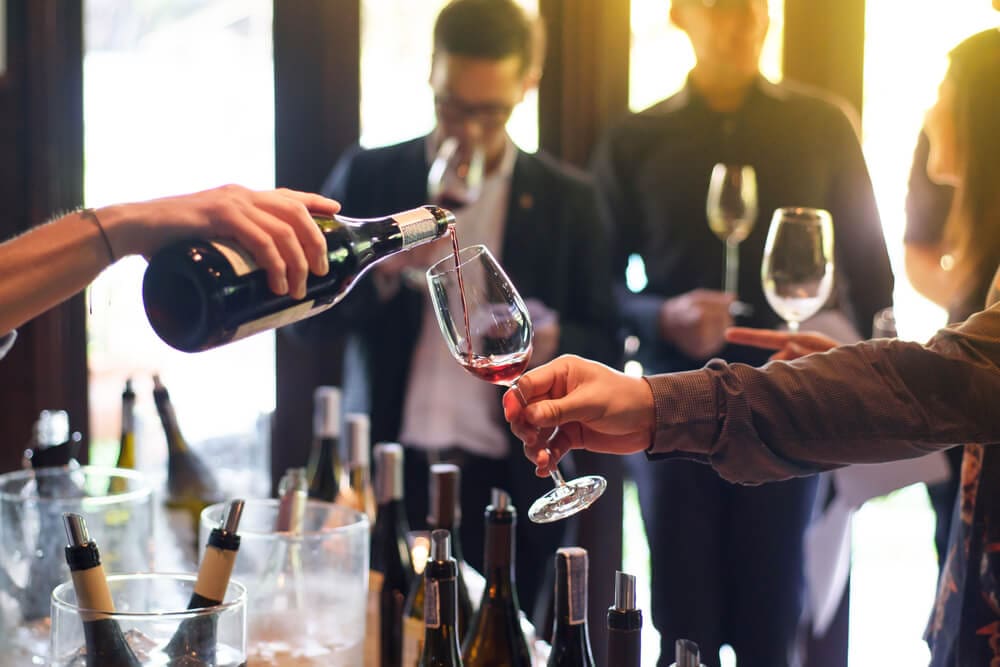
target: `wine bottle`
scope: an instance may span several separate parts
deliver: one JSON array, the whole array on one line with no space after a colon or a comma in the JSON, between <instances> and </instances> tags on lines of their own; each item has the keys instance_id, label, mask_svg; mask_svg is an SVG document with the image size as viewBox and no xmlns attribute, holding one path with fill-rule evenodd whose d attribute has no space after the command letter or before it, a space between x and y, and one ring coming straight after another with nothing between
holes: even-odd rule
<instances>
[{"instance_id":1,"label":"wine bottle","mask_svg":"<svg viewBox=\"0 0 1000 667\"><path fill-rule=\"evenodd\" d=\"M245 250L232 241L188 239L164 247L152 257L143 279L143 295L146 312L153 329L165 342L179 350L190 352L205 350L266 330L282 326L314 315L337 303L350 290L359 276L378 261L395 253L442 236L455 221L451 212L434 206L424 206L382 218L361 220L339 216L314 218L326 240L329 271L325 276L309 275L305 299L300 300L275 294L269 289L265 272L257 266Z\"/></svg>"},{"instance_id":2,"label":"wine bottle","mask_svg":"<svg viewBox=\"0 0 1000 667\"><path fill-rule=\"evenodd\" d=\"M520 625L518 600L515 585L514 551L515 547L516 512L507 493L493 488L491 502L485 511L486 531L484 556L486 585L480 605L474 616L463 644L462 656L465 667L532 667L528 646Z\"/></svg>"},{"instance_id":3,"label":"wine bottle","mask_svg":"<svg viewBox=\"0 0 1000 667\"><path fill-rule=\"evenodd\" d=\"M309 474L309 484L308 493L309 497L333 503L338 493L338 487L342 472L340 456L340 391L336 387L319 386L314 391L313 435L314 439L308 468Z\"/></svg>"},{"instance_id":4,"label":"wine bottle","mask_svg":"<svg viewBox=\"0 0 1000 667\"><path fill-rule=\"evenodd\" d=\"M90 539L84 519L79 514L63 513L63 520L68 540L65 553L77 599L77 604L83 625L86 648L86 667L139 667L141 663L127 642L117 621L108 615L115 611L113 602L100 558L99 550L96 543Z\"/></svg>"},{"instance_id":5,"label":"wine bottle","mask_svg":"<svg viewBox=\"0 0 1000 667\"><path fill-rule=\"evenodd\" d=\"M345 416L347 461L342 474L337 502L367 514L370 523L374 523L376 516L376 502L370 474L370 420L366 414L356 413L349 413Z\"/></svg>"},{"instance_id":6,"label":"wine bottle","mask_svg":"<svg viewBox=\"0 0 1000 667\"><path fill-rule=\"evenodd\" d=\"M447 530L450 535L451 552L456 560L458 569L456 585L458 600L458 630L459 642L463 641L473 613L473 608L462 570L463 559L458 530L461 519L460 486L460 469L455 464L431 464L429 496L430 513L427 518L430 528ZM404 611L403 630L403 663L404 667L414 667L418 661L422 651L425 624L424 609L426 577L417 577L408 595Z\"/></svg>"},{"instance_id":7,"label":"wine bottle","mask_svg":"<svg viewBox=\"0 0 1000 667\"><path fill-rule=\"evenodd\" d=\"M130 377L126 382L122 395L122 408L120 448L116 464L117 468L136 469L135 433L134 410L136 397Z\"/></svg>"},{"instance_id":8,"label":"wine bottle","mask_svg":"<svg viewBox=\"0 0 1000 667\"><path fill-rule=\"evenodd\" d=\"M307 474L305 468L289 468L279 481L278 490L279 502L278 513L275 524L275 531L289 533L295 535L301 534L303 528L308 492Z\"/></svg>"},{"instance_id":9,"label":"wine bottle","mask_svg":"<svg viewBox=\"0 0 1000 667\"><path fill-rule=\"evenodd\" d=\"M607 616L608 643L607 648L608 664L623 667L640 667L641 655L641 644L642 612L636 606L636 577L617 570L615 581L615 595L614 604L608 609Z\"/></svg>"},{"instance_id":10,"label":"wine bottle","mask_svg":"<svg viewBox=\"0 0 1000 667\"><path fill-rule=\"evenodd\" d=\"M419 667L461 667L463 663L460 654L458 624L458 596L457 585L459 569L456 559L451 557L450 545L451 533L444 529L436 529L431 532L431 553L424 571L425 589L423 617L425 628Z\"/></svg>"},{"instance_id":11,"label":"wine bottle","mask_svg":"<svg viewBox=\"0 0 1000 667\"><path fill-rule=\"evenodd\" d=\"M68 412L62 410L42 410L34 425L32 441L24 452L23 459L24 467L29 467L34 470L66 466L73 467L79 466L77 460L82 437L79 432L70 432ZM37 478L38 490L40 496L48 493L50 498L67 490L59 487L58 477ZM54 486L45 486L54 482Z\"/></svg>"},{"instance_id":12,"label":"wine bottle","mask_svg":"<svg viewBox=\"0 0 1000 667\"><path fill-rule=\"evenodd\" d=\"M587 622L588 590L588 555L586 550L578 547L558 548L556 555L555 607L552 648L547 664L548 667L594 667Z\"/></svg>"},{"instance_id":13,"label":"wine bottle","mask_svg":"<svg viewBox=\"0 0 1000 667\"><path fill-rule=\"evenodd\" d=\"M693 641L685 639L677 639L675 642L675 655L676 661L671 667L704 667L700 662L700 654L698 645Z\"/></svg>"},{"instance_id":14,"label":"wine bottle","mask_svg":"<svg viewBox=\"0 0 1000 667\"><path fill-rule=\"evenodd\" d=\"M372 530L370 564L369 590L365 664L377 667L400 667L402 658L402 615L406 595L409 590L413 573L407 539L408 527L403 499L403 448L396 443L382 443L375 446L377 517Z\"/></svg>"},{"instance_id":15,"label":"wine bottle","mask_svg":"<svg viewBox=\"0 0 1000 667\"><path fill-rule=\"evenodd\" d=\"M221 604L225 597L241 541L238 530L244 507L243 499L236 499L229 503L218 526L211 531L199 569L193 593L189 600L188 609L201 609ZM207 664L216 664L216 636L217 616L199 616L184 620L164 649L165 653L172 658L196 659Z\"/></svg>"},{"instance_id":16,"label":"wine bottle","mask_svg":"<svg viewBox=\"0 0 1000 667\"><path fill-rule=\"evenodd\" d=\"M126 382L122 395L121 428L120 447L116 464L117 468L132 470L136 468L135 433L135 417L134 410L136 397L133 387L131 377ZM109 494L116 494L123 493L128 490L128 484L126 478L114 476L108 487Z\"/></svg>"},{"instance_id":17,"label":"wine bottle","mask_svg":"<svg viewBox=\"0 0 1000 667\"><path fill-rule=\"evenodd\" d=\"M80 483L71 475L48 469L63 468L70 471L79 467L75 457L81 439L79 433L70 433L68 412L60 410L42 410L35 424L32 441L25 452L25 461L36 473L34 481L38 497L51 500L81 498L86 495ZM47 618L50 613L50 598L52 590L63 581L64 572L53 566L47 554L58 543L45 543L46 539L57 540L60 531L58 514L40 510L38 514L39 524L37 528L39 539L29 564L26 584L23 588L15 589L24 621L29 623Z\"/></svg>"},{"instance_id":18,"label":"wine bottle","mask_svg":"<svg viewBox=\"0 0 1000 667\"><path fill-rule=\"evenodd\" d=\"M179 428L176 414L168 392L158 375L153 375L154 384L153 397L167 441L168 451L167 493L165 504L172 515L171 525L177 532L179 541L185 550L196 552L198 527L202 510L209 505L222 500L222 495L212 471L189 446Z\"/></svg>"}]
</instances>

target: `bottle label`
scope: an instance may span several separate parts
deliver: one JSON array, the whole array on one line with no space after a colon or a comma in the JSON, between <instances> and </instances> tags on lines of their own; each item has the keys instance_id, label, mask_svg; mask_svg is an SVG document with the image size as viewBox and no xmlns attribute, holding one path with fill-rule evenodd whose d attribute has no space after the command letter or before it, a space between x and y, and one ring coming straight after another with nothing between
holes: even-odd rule
<instances>
[{"instance_id":1,"label":"bottle label","mask_svg":"<svg viewBox=\"0 0 1000 667\"><path fill-rule=\"evenodd\" d=\"M428 578L425 583L425 628L438 629L441 625L440 612L440 604L439 585L438 581Z\"/></svg>"},{"instance_id":2,"label":"bottle label","mask_svg":"<svg viewBox=\"0 0 1000 667\"><path fill-rule=\"evenodd\" d=\"M422 620L409 617L405 617L403 623L403 654L402 667L418 667L422 655L425 636L425 625Z\"/></svg>"},{"instance_id":3,"label":"bottle label","mask_svg":"<svg viewBox=\"0 0 1000 667\"><path fill-rule=\"evenodd\" d=\"M383 587L384 576L381 572L370 570L366 614L366 627L364 647L364 665L381 665L381 631L379 598Z\"/></svg>"},{"instance_id":4,"label":"bottle label","mask_svg":"<svg viewBox=\"0 0 1000 667\"><path fill-rule=\"evenodd\" d=\"M219 251L231 266L236 276L243 276L252 272L259 268L252 256L243 248L237 244L223 241L211 241L211 245Z\"/></svg>"},{"instance_id":5,"label":"bottle label","mask_svg":"<svg viewBox=\"0 0 1000 667\"><path fill-rule=\"evenodd\" d=\"M392 219L401 231L403 247L405 247L436 237L438 224L436 220L430 212L423 208L417 208L394 215Z\"/></svg>"},{"instance_id":6,"label":"bottle label","mask_svg":"<svg viewBox=\"0 0 1000 667\"><path fill-rule=\"evenodd\" d=\"M232 341L247 337L266 330L277 328L287 325L323 311L334 304L322 304L314 309L315 301L310 300L292 306L288 308L255 320L249 321L239 326L233 336Z\"/></svg>"},{"instance_id":7,"label":"bottle label","mask_svg":"<svg viewBox=\"0 0 1000 667\"><path fill-rule=\"evenodd\" d=\"M588 604L587 593L587 565L585 559L582 563L571 558L567 564L569 589L568 602L568 620L570 625L579 625L587 622L587 608Z\"/></svg>"}]
</instances>

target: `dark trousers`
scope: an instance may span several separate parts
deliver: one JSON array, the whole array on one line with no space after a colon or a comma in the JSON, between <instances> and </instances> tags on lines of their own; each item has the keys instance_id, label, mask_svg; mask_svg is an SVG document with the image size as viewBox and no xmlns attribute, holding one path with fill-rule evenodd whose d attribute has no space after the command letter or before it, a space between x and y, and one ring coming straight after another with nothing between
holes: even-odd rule
<instances>
[{"instance_id":1,"label":"dark trousers","mask_svg":"<svg viewBox=\"0 0 1000 667\"><path fill-rule=\"evenodd\" d=\"M951 476L947 480L927 486L928 496L936 517L935 535L934 537L938 558L939 569L943 567L948 551L952 519L960 485L961 471L964 447L956 446L945 451Z\"/></svg>"},{"instance_id":2,"label":"dark trousers","mask_svg":"<svg viewBox=\"0 0 1000 667\"><path fill-rule=\"evenodd\" d=\"M686 461L651 462L631 456L629 464L638 485L641 508L650 547L653 623L661 634L661 652L658 665L665 667L674 661L674 642L680 637L698 642L705 666L719 667L719 646L729 643L735 650L740 667L785 667L791 664L803 601L803 536L812 511L816 488L815 476L758 486L743 486L727 483L708 465Z\"/></svg>"},{"instance_id":3,"label":"dark trousers","mask_svg":"<svg viewBox=\"0 0 1000 667\"><path fill-rule=\"evenodd\" d=\"M546 524L533 524L527 517L528 508L536 498L553 488L552 481L535 477L533 466L517 449L504 459L492 459L453 449L430 453L406 446L404 462L406 506L411 529L427 529L429 465L436 462L453 463L460 467L462 521L460 535L464 558L476 571L484 572L485 523L484 514L494 487L502 489L510 494L517 512L517 529L515 537L516 581L520 607L539 627L539 635L549 630L544 624L553 593L555 552L573 532L573 523L565 521ZM570 469L561 464L564 474L570 475Z\"/></svg>"}]
</instances>

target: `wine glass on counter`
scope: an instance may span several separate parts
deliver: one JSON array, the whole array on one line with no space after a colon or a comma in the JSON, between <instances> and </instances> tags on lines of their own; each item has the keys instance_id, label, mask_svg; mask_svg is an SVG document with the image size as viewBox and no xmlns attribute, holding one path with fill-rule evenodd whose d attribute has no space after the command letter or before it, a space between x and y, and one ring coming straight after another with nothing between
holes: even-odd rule
<instances>
[{"instance_id":1,"label":"wine glass on counter","mask_svg":"<svg viewBox=\"0 0 1000 667\"><path fill-rule=\"evenodd\" d=\"M761 274L764 294L774 311L787 322L790 332L798 331L800 323L817 313L829 299L834 283L834 235L831 215L826 210L804 207L778 208L773 215L765 246Z\"/></svg>"},{"instance_id":2,"label":"wine glass on counter","mask_svg":"<svg viewBox=\"0 0 1000 667\"><path fill-rule=\"evenodd\" d=\"M476 377L501 386L516 388L516 381L525 370L531 357L533 330L527 307L511 281L488 249L481 244L456 251L456 255L443 258L428 269L426 274L434 312L451 354L467 371ZM555 485L554 489L535 501L529 510L528 517L536 523L547 523L568 517L588 507L602 495L606 487L606 481L602 476L590 475L567 481L556 468L550 475Z\"/></svg>"},{"instance_id":3,"label":"wine glass on counter","mask_svg":"<svg viewBox=\"0 0 1000 667\"><path fill-rule=\"evenodd\" d=\"M756 174L753 166L719 163L714 166L711 174L706 205L706 213L710 229L725 245L724 282L724 292L736 295L738 291L739 259L739 244L748 237L756 221L758 211Z\"/></svg>"}]
</instances>

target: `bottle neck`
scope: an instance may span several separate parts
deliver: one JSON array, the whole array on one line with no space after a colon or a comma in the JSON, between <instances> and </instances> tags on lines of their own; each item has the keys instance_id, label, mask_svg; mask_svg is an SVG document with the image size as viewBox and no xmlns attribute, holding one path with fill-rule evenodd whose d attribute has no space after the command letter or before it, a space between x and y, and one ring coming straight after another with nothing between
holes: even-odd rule
<instances>
[{"instance_id":1,"label":"bottle neck","mask_svg":"<svg viewBox=\"0 0 1000 667\"><path fill-rule=\"evenodd\" d=\"M154 398L157 409L166 437L169 454L181 453L187 451L188 447L181 433L179 428L175 411L167 393L165 392L154 391Z\"/></svg>"},{"instance_id":2,"label":"bottle neck","mask_svg":"<svg viewBox=\"0 0 1000 667\"><path fill-rule=\"evenodd\" d=\"M315 440L312 456L312 473L309 484L309 495L313 497L319 497L324 500L331 501L336 494L340 470L339 453L339 439L335 437L320 437Z\"/></svg>"},{"instance_id":3,"label":"bottle neck","mask_svg":"<svg viewBox=\"0 0 1000 667\"><path fill-rule=\"evenodd\" d=\"M491 601L502 601L517 610L517 597L514 585L515 577L513 558L514 548L514 524L512 519L509 515L493 515L488 519L485 552L486 598Z\"/></svg>"},{"instance_id":4,"label":"bottle neck","mask_svg":"<svg viewBox=\"0 0 1000 667\"><path fill-rule=\"evenodd\" d=\"M424 609L425 633L424 658L434 658L439 661L449 658L453 660L459 656L457 576L457 566L454 558L446 561L429 561L425 570Z\"/></svg>"}]
</instances>

